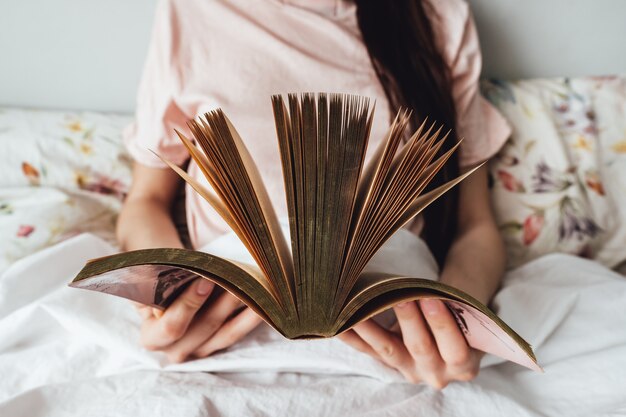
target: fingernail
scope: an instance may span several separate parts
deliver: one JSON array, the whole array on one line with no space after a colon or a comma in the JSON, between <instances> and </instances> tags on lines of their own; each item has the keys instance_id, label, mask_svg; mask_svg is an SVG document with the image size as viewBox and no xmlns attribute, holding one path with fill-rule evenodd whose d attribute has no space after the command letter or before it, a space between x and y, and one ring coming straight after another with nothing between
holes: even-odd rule
<instances>
[{"instance_id":1,"label":"fingernail","mask_svg":"<svg viewBox=\"0 0 626 417\"><path fill-rule=\"evenodd\" d=\"M407 307L412 302L410 301L405 301L407 302L402 302L396 305L396 307L401 308Z\"/></svg>"},{"instance_id":2,"label":"fingernail","mask_svg":"<svg viewBox=\"0 0 626 417\"><path fill-rule=\"evenodd\" d=\"M430 315L434 315L439 313L441 304L438 299L423 299L421 300L420 301L420 306L423 313Z\"/></svg>"},{"instance_id":3,"label":"fingernail","mask_svg":"<svg viewBox=\"0 0 626 417\"><path fill-rule=\"evenodd\" d=\"M196 291L198 295L204 296L208 295L211 291L213 287L214 284L210 281L206 280L208 279L201 278L199 283L197 284Z\"/></svg>"}]
</instances>

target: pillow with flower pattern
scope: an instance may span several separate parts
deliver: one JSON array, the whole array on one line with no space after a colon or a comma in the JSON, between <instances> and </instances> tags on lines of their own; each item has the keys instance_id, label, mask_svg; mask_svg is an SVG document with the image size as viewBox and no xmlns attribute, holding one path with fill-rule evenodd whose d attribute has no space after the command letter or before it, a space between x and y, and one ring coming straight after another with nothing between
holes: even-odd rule
<instances>
[{"instance_id":1,"label":"pillow with flower pattern","mask_svg":"<svg viewBox=\"0 0 626 417\"><path fill-rule=\"evenodd\" d=\"M502 113L512 125L514 134L490 163L493 202L497 220L507 246L508 266L512 268L545 254L559 252L574 254L595 259L612 268L626 260L626 77L615 77L540 79L514 82L488 81L483 82L483 93Z\"/></svg>"},{"instance_id":2,"label":"pillow with flower pattern","mask_svg":"<svg viewBox=\"0 0 626 417\"><path fill-rule=\"evenodd\" d=\"M122 144L121 131L132 119L128 116L88 112L69 112L0 108L0 237L0 273L18 259L81 232L92 232L114 244L114 221L131 179L130 158Z\"/></svg>"},{"instance_id":3,"label":"pillow with flower pattern","mask_svg":"<svg viewBox=\"0 0 626 417\"><path fill-rule=\"evenodd\" d=\"M127 190L130 179L130 158L121 143L120 135L122 130L131 120L130 116L89 112L69 112L29 109L0 108L0 141L1 145L0 162L3 174L0 178L0 187L30 186L48 186L97 192L121 197Z\"/></svg>"}]
</instances>

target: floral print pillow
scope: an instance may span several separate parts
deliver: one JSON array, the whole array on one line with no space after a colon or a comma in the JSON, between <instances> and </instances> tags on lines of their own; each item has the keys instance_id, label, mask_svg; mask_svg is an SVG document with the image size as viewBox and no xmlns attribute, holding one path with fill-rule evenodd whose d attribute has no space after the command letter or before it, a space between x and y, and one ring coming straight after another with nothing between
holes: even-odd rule
<instances>
[{"instance_id":1,"label":"floral print pillow","mask_svg":"<svg viewBox=\"0 0 626 417\"><path fill-rule=\"evenodd\" d=\"M81 232L91 232L115 244L114 227L115 219L131 180L130 158L122 144L121 131L132 119L128 116L83 112L63 112L0 108L0 202L0 273L18 259Z\"/></svg>"},{"instance_id":2,"label":"floral print pillow","mask_svg":"<svg viewBox=\"0 0 626 417\"><path fill-rule=\"evenodd\" d=\"M513 82L490 81L483 83L483 93L505 116L513 127L513 136L490 163L490 172L493 186L492 193L497 220L506 242L509 267L515 267L545 254L556 252L565 252L595 259L610 267L614 267L626 259L626 77L602 77L571 79L542 79Z\"/></svg>"},{"instance_id":3,"label":"floral print pillow","mask_svg":"<svg viewBox=\"0 0 626 417\"><path fill-rule=\"evenodd\" d=\"M130 116L87 112L66 112L0 108L0 165L2 174L0 178L0 187L11 187L28 185L37 186L52 186L70 189L75 188L120 196L125 193L130 179L129 174L130 158L121 143L121 131L131 120Z\"/></svg>"}]
</instances>

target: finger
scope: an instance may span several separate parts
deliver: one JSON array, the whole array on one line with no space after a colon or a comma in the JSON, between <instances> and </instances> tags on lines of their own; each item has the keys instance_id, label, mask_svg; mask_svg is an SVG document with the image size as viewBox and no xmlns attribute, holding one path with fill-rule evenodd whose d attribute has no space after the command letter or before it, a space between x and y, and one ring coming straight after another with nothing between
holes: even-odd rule
<instances>
[{"instance_id":1,"label":"finger","mask_svg":"<svg viewBox=\"0 0 626 417\"><path fill-rule=\"evenodd\" d=\"M205 279L201 278L193 283L163 312L162 316L155 314L156 318L153 320L148 320L142 328L141 337L143 345L150 349L157 349L170 345L183 336L192 320L197 312L209 296L215 284Z\"/></svg>"},{"instance_id":2,"label":"finger","mask_svg":"<svg viewBox=\"0 0 626 417\"><path fill-rule=\"evenodd\" d=\"M349 330L337 336L341 340L353 348L359 351L367 354L379 360L381 360L380 356L376 353L372 347L367 343L353 330Z\"/></svg>"},{"instance_id":3,"label":"finger","mask_svg":"<svg viewBox=\"0 0 626 417\"><path fill-rule=\"evenodd\" d=\"M230 347L248 334L262 322L261 317L249 308L245 309L228 321L214 333L212 337L197 348L192 354L197 357L204 357L208 356L214 352Z\"/></svg>"},{"instance_id":4,"label":"finger","mask_svg":"<svg viewBox=\"0 0 626 417\"><path fill-rule=\"evenodd\" d=\"M443 388L446 384L445 373L446 370L436 344L420 309L415 301L409 301L395 306L394 310L401 330L403 342L414 361L415 367L414 373L418 375L420 379L432 386L439 389Z\"/></svg>"},{"instance_id":5,"label":"finger","mask_svg":"<svg viewBox=\"0 0 626 417\"><path fill-rule=\"evenodd\" d=\"M216 299L215 302L205 307L197 316L183 337L163 350L173 362L182 362L202 344L214 335L232 313L239 308L241 302L229 293L225 292Z\"/></svg>"},{"instance_id":6,"label":"finger","mask_svg":"<svg viewBox=\"0 0 626 417\"><path fill-rule=\"evenodd\" d=\"M470 349L470 358L469 363L460 368L454 367L449 367L447 371L447 376L449 380L466 381L471 381L478 375L480 367L480 362L484 354L483 352L474 349Z\"/></svg>"},{"instance_id":7,"label":"finger","mask_svg":"<svg viewBox=\"0 0 626 417\"><path fill-rule=\"evenodd\" d=\"M413 367L413 360L400 339L395 335L382 328L372 320L366 320L353 327L356 334L362 338L364 342L370 345L384 363L397 369L403 373Z\"/></svg>"},{"instance_id":8,"label":"finger","mask_svg":"<svg viewBox=\"0 0 626 417\"><path fill-rule=\"evenodd\" d=\"M433 299L422 299L419 304L435 340L440 354L446 365L456 368L464 368L471 365L470 349L455 320L451 313L441 300Z\"/></svg>"},{"instance_id":9,"label":"finger","mask_svg":"<svg viewBox=\"0 0 626 417\"><path fill-rule=\"evenodd\" d=\"M395 306L394 309L401 331L403 342L409 352L414 359L421 359L434 360L439 357L437 347L423 316L416 302L410 301Z\"/></svg>"}]
</instances>

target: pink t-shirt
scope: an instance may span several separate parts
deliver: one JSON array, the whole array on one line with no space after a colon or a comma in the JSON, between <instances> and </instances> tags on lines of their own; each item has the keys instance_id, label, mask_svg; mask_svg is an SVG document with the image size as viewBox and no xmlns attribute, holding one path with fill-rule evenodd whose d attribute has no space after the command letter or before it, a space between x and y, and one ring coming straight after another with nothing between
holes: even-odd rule
<instances>
[{"instance_id":1,"label":"pink t-shirt","mask_svg":"<svg viewBox=\"0 0 626 417\"><path fill-rule=\"evenodd\" d=\"M294 92L340 92L364 95L376 100L376 108L369 149L374 149L386 132L390 122L390 109L383 89L373 68L358 28L355 3L346 0L161 0L157 7L151 43L138 93L136 120L125 132L124 139L129 152L140 163L153 167L166 167L150 150L180 165L188 158L188 153L175 134L174 128L187 132L186 120L218 107L222 108L238 130L256 162L279 217L287 216L281 167L270 100L272 94ZM457 135L465 138L460 150L460 162L465 168L491 157L509 137L510 129L499 113L480 96L478 89L481 61L478 38L468 4L462 0L435 0L433 5L438 16L434 21L436 41L452 71L453 83L452 88L458 116ZM189 187L187 197L187 218L192 243L196 249L230 230L213 209ZM188 168L189 174L206 182L193 161Z\"/></svg>"}]
</instances>

